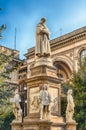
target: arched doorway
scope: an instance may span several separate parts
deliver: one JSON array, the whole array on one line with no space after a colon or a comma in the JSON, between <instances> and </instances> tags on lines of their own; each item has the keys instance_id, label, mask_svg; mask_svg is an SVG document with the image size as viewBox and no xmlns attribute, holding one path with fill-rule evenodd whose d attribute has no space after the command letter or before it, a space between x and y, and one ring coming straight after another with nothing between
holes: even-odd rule
<instances>
[{"instance_id":1,"label":"arched doorway","mask_svg":"<svg viewBox=\"0 0 86 130\"><path fill-rule=\"evenodd\" d=\"M63 79L64 83L65 82L70 79L70 78L72 74L70 67L64 62L62 61L54 61L53 65L54 63L54 65L57 69L57 75L58 77Z\"/></svg>"}]
</instances>

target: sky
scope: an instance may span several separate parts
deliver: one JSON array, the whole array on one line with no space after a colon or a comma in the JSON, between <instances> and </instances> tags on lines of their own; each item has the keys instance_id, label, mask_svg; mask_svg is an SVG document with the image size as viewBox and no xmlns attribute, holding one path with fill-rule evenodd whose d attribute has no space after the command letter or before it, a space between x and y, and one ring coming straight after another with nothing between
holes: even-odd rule
<instances>
[{"instance_id":1,"label":"sky","mask_svg":"<svg viewBox=\"0 0 86 130\"><path fill-rule=\"evenodd\" d=\"M84 26L86 26L86 0L0 0L0 8L2 8L2 10L0 12L0 27L2 24L6 24L7 27L6 30L3 30L2 35L3 36L1 40L0 41L0 45L5 46L9 48L15 49L14 44L15 46L15 27L16 29L16 49L20 51L20 58L23 59L24 59L24 54L27 53L27 50L32 47L35 46L36 40L35 41L36 26L40 21L41 18L44 17L47 19L46 24L51 33L50 40L51 40L60 36L66 34ZM62 30L62 31L59 30L63 29Z\"/></svg>"}]
</instances>

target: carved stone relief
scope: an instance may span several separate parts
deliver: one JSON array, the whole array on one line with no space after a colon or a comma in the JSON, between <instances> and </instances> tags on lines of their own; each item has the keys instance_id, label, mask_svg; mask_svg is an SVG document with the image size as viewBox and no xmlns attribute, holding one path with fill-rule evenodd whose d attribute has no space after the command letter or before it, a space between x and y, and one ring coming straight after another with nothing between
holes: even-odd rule
<instances>
[{"instance_id":1,"label":"carved stone relief","mask_svg":"<svg viewBox=\"0 0 86 130\"><path fill-rule=\"evenodd\" d=\"M53 112L57 114L58 112L58 89L56 88L50 88L50 91L52 99L50 100L52 100L51 105L51 113L53 113Z\"/></svg>"},{"instance_id":2,"label":"carved stone relief","mask_svg":"<svg viewBox=\"0 0 86 130\"><path fill-rule=\"evenodd\" d=\"M34 113L39 112L38 98L39 91L39 87L34 87L36 88L30 88L30 113Z\"/></svg>"}]
</instances>

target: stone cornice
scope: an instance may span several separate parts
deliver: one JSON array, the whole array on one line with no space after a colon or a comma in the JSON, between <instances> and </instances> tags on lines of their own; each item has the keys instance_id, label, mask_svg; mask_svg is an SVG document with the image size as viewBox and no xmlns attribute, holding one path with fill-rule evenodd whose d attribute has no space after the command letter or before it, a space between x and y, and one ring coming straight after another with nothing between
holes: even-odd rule
<instances>
[{"instance_id":1,"label":"stone cornice","mask_svg":"<svg viewBox=\"0 0 86 130\"><path fill-rule=\"evenodd\" d=\"M4 46L0 45L0 48L4 48L11 51L15 51L19 53L19 50L12 49Z\"/></svg>"},{"instance_id":2,"label":"stone cornice","mask_svg":"<svg viewBox=\"0 0 86 130\"><path fill-rule=\"evenodd\" d=\"M79 29L73 31L60 37L54 39L50 41L51 49L52 51L65 46L69 45L82 40L85 39L86 39L86 26L84 27L83 27ZM27 53L24 55L28 58L29 57L34 57L35 53L35 47L31 47L33 48L28 49L28 53Z\"/></svg>"},{"instance_id":3,"label":"stone cornice","mask_svg":"<svg viewBox=\"0 0 86 130\"><path fill-rule=\"evenodd\" d=\"M56 50L58 48L59 48L75 43L84 39L86 39L86 25L85 27L78 29L72 32L57 38L50 41L51 45L52 52L54 49Z\"/></svg>"}]
</instances>

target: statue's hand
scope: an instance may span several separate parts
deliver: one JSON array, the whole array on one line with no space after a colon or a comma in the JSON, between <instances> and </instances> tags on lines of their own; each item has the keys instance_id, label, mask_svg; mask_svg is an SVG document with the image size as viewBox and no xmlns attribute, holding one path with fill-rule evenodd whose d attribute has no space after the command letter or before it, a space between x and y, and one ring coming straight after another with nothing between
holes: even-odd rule
<instances>
[{"instance_id":1,"label":"statue's hand","mask_svg":"<svg viewBox=\"0 0 86 130\"><path fill-rule=\"evenodd\" d=\"M39 99L39 96L37 100L38 105L41 103L41 99Z\"/></svg>"}]
</instances>

